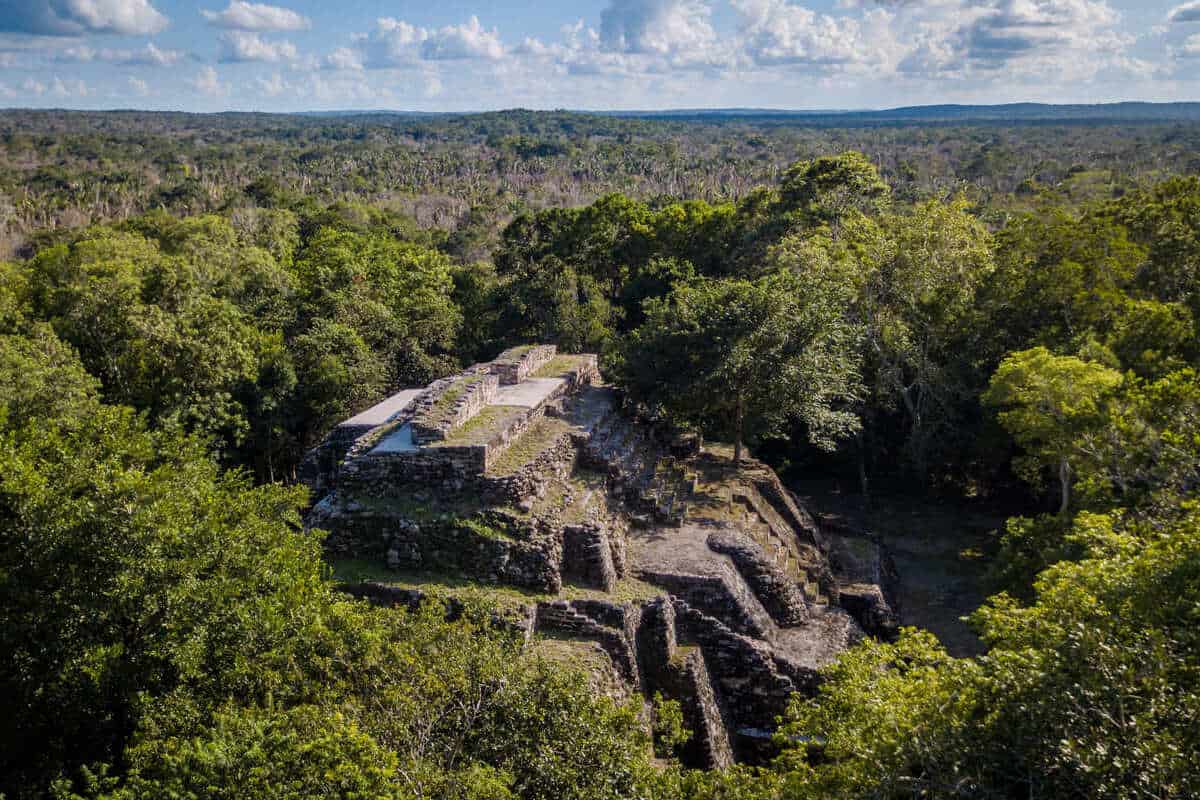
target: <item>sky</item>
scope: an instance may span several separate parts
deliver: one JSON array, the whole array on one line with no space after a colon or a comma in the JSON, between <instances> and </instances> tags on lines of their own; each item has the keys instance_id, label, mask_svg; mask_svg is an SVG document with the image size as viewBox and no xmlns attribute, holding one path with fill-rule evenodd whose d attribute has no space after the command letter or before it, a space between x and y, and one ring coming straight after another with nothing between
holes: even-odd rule
<instances>
[{"instance_id":1,"label":"sky","mask_svg":"<svg viewBox=\"0 0 1200 800\"><path fill-rule=\"evenodd\" d=\"M1083 102L1200 100L1200 0L805 0L559 0L555 2L460 0L291 0L285 4L219 0L0 0L0 107L131 108L200 111L241 110L283 111L365 109L464 111L510 108L630 109L715 108L865 109L941 103Z\"/></svg>"}]
</instances>

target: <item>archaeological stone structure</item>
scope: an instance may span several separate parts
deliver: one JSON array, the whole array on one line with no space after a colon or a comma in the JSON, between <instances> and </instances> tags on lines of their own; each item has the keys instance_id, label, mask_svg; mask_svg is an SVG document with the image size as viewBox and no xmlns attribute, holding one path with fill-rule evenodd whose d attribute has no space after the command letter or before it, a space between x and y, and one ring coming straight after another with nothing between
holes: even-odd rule
<instances>
[{"instance_id":1,"label":"archaeological stone structure","mask_svg":"<svg viewBox=\"0 0 1200 800\"><path fill-rule=\"evenodd\" d=\"M619 392L603 383L595 355L559 355L553 346L525 346L420 389L403 391L341 424L305 460L302 474L315 496L306 524L327 531L326 550L346 591L382 604L412 605L431 595L450 598L465 585L491 587L532 648L591 668L600 691L648 700L657 693L680 702L693 736L679 755L690 765L716 767L769 756L773 726L793 692L814 692L821 667L862 636L892 637L898 624L888 560L873 541L824 531L769 468L751 459L735 469L725 448L704 446L699 438L647 422L625 407Z\"/></svg>"}]
</instances>

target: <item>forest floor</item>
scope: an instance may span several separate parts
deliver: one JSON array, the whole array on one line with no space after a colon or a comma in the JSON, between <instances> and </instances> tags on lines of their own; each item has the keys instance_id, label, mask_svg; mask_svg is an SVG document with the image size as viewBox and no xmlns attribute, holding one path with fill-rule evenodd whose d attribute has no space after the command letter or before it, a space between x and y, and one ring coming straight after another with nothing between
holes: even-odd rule
<instances>
[{"instance_id":1,"label":"forest floor","mask_svg":"<svg viewBox=\"0 0 1200 800\"><path fill-rule=\"evenodd\" d=\"M838 533L864 534L876 537L892 556L899 578L897 592L902 625L922 628L934 633L952 655L965 656L981 653L982 643L964 617L979 607L990 592L986 573L1006 516L1000 512L967 504L936 501L905 494L880 494L873 497L870 509L863 509L861 494L843 491L832 481L804 480L790 482L790 487L829 530Z\"/></svg>"}]
</instances>

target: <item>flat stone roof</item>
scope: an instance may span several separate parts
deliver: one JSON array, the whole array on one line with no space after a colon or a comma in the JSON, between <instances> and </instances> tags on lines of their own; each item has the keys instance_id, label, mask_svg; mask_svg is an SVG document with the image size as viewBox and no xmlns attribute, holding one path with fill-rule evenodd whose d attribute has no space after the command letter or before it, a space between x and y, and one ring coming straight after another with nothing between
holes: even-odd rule
<instances>
[{"instance_id":1,"label":"flat stone roof","mask_svg":"<svg viewBox=\"0 0 1200 800\"><path fill-rule=\"evenodd\" d=\"M424 389L407 389L399 392L370 408L343 422L338 426L373 427L383 424L396 414L405 409Z\"/></svg>"},{"instance_id":2,"label":"flat stone roof","mask_svg":"<svg viewBox=\"0 0 1200 800\"><path fill-rule=\"evenodd\" d=\"M416 451L418 447L413 438L413 432L410 424L405 424L383 438L370 452L375 453L387 453L410 452Z\"/></svg>"},{"instance_id":3,"label":"flat stone roof","mask_svg":"<svg viewBox=\"0 0 1200 800\"><path fill-rule=\"evenodd\" d=\"M535 408L543 402L557 389L565 383L565 378L528 378L523 382L516 384L500 386L491 405L512 406L518 406L530 408Z\"/></svg>"}]
</instances>

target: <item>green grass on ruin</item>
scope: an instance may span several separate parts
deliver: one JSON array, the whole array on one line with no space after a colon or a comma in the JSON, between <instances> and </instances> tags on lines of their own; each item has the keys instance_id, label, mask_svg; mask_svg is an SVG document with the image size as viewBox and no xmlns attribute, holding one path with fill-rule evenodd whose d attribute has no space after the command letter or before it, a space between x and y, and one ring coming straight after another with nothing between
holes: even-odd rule
<instances>
[{"instance_id":1,"label":"green grass on ruin","mask_svg":"<svg viewBox=\"0 0 1200 800\"><path fill-rule=\"evenodd\" d=\"M503 476L511 474L534 459L554 443L558 437L570 430L571 426L560 418L542 417L521 434L488 468L488 474L492 476Z\"/></svg>"},{"instance_id":2,"label":"green grass on ruin","mask_svg":"<svg viewBox=\"0 0 1200 800\"><path fill-rule=\"evenodd\" d=\"M578 368L585 362L586 357L579 355L557 355L547 363L532 373L530 377L539 378L555 378L564 377Z\"/></svg>"}]
</instances>

